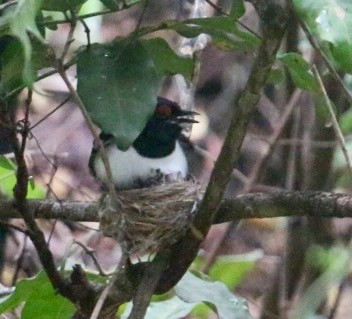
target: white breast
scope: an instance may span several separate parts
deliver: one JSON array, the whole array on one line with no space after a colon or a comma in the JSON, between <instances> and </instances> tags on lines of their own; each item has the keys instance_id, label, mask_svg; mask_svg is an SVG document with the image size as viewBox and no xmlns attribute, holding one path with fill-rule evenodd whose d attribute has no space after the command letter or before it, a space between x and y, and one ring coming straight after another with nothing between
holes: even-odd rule
<instances>
[{"instance_id":1,"label":"white breast","mask_svg":"<svg viewBox=\"0 0 352 319\"><path fill-rule=\"evenodd\" d=\"M121 151L114 146L107 149L108 156L110 161L114 183L120 189L131 188L136 180L140 180L147 179L156 175L157 171L165 175L177 173L184 178L186 177L188 168L186 159L181 147L177 141L175 149L171 154L166 157L160 158L147 158L140 156L132 146L125 152ZM106 171L100 158L98 158L95 163L95 170L98 178L106 182Z\"/></svg>"}]
</instances>

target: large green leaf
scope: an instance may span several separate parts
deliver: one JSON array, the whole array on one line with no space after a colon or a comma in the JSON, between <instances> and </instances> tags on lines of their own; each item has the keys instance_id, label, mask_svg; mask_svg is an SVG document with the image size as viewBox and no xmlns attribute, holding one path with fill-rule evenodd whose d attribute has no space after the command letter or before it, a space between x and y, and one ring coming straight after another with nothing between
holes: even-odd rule
<instances>
[{"instance_id":1,"label":"large green leaf","mask_svg":"<svg viewBox=\"0 0 352 319\"><path fill-rule=\"evenodd\" d=\"M213 305L218 315L219 319L247 319L251 318L245 300L239 297L234 296L232 292L221 282L212 282L201 279L189 272L187 272L178 284L174 288L176 295L186 302L194 303L205 302Z\"/></svg>"},{"instance_id":2,"label":"large green leaf","mask_svg":"<svg viewBox=\"0 0 352 319\"><path fill-rule=\"evenodd\" d=\"M167 75L182 74L186 78L190 79L193 73L195 65L193 60L189 58L185 58L177 55L170 47L166 41L160 38L153 38L155 39L144 40L142 43L144 47L152 58L155 64L157 71L160 75Z\"/></svg>"},{"instance_id":3,"label":"large green leaf","mask_svg":"<svg viewBox=\"0 0 352 319\"><path fill-rule=\"evenodd\" d=\"M16 5L9 5L4 11L0 21L0 36L9 36L17 38L21 43L23 50L23 58L24 60L22 76L25 84L31 86L35 79L33 74L32 65L32 47L30 39L31 35L35 37L40 41L44 41L37 27L35 19L41 9L42 0L19 0Z\"/></svg>"},{"instance_id":4,"label":"large green leaf","mask_svg":"<svg viewBox=\"0 0 352 319\"><path fill-rule=\"evenodd\" d=\"M80 96L92 119L103 131L111 133L115 136L117 145L120 149L126 150L140 133L153 112L156 104L156 98L159 90L161 78L158 74L154 63L147 51L140 42L117 41L107 45L93 44L89 50L82 51L78 54L77 71L78 80L77 89Z\"/></svg>"},{"instance_id":5,"label":"large green leaf","mask_svg":"<svg viewBox=\"0 0 352 319\"><path fill-rule=\"evenodd\" d=\"M319 84L314 76L311 71L311 66L301 55L294 53L287 53L278 55L278 59L284 63L288 70L295 85L300 88L306 90L315 92L319 92Z\"/></svg>"},{"instance_id":6,"label":"large green leaf","mask_svg":"<svg viewBox=\"0 0 352 319\"><path fill-rule=\"evenodd\" d=\"M74 305L67 299L56 293L51 284L45 272L40 272L36 277L23 280L17 283L14 292L7 299L0 303L0 314L14 309L24 303L24 306L22 311L21 318L26 319L47 319L51 318L62 319L70 319L74 313L75 309Z\"/></svg>"},{"instance_id":7,"label":"large green leaf","mask_svg":"<svg viewBox=\"0 0 352 319\"><path fill-rule=\"evenodd\" d=\"M352 73L352 61L351 57L352 47L352 2L349 0L294 0L293 2L298 13L307 24L314 34L320 38L320 40L328 42L330 45L330 50L331 54L340 67L342 67L347 73Z\"/></svg>"}]
</instances>

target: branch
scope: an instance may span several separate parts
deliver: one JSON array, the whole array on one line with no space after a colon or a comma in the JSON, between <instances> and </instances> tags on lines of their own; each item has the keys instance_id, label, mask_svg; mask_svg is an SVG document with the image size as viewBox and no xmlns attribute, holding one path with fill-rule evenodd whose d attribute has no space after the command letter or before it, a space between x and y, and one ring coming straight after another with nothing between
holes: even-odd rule
<instances>
[{"instance_id":1,"label":"branch","mask_svg":"<svg viewBox=\"0 0 352 319\"><path fill-rule=\"evenodd\" d=\"M339 193L312 191L283 191L270 194L254 193L224 199L219 206L218 214L214 221L214 224L242 219L257 218L269 218L295 216L305 216L335 218L352 218L352 195ZM60 203L47 200L28 200L27 205L28 209L35 218L67 220L79 222L98 222L99 218L98 214L99 204L95 202L62 202ZM22 218L16 207L12 199L2 200L0 202L1 219L14 218Z\"/></svg>"},{"instance_id":2,"label":"branch","mask_svg":"<svg viewBox=\"0 0 352 319\"><path fill-rule=\"evenodd\" d=\"M234 98L232 103L233 107L233 113L228 131L221 151L212 173L208 186L201 204L193 222L193 228L205 237L212 223L215 218L226 187L230 179L234 163L239 159L241 146L246 132L247 125L256 111L258 102L270 71L274 62L285 31L289 13L289 9L278 0L272 0L268 1L252 1L262 22L263 30L263 37L246 86L238 98ZM170 265L161 278L157 293L162 293L172 288L184 274L196 256L202 240L201 236L195 236L193 231L189 230L184 237L171 248L172 252L170 259ZM267 17L270 13L270 23Z\"/></svg>"}]
</instances>

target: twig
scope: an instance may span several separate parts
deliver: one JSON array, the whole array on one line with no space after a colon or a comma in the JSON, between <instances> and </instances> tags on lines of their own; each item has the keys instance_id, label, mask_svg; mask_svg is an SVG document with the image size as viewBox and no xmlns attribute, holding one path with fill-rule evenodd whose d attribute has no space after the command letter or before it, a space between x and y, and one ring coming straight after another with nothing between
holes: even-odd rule
<instances>
[{"instance_id":1,"label":"twig","mask_svg":"<svg viewBox=\"0 0 352 319\"><path fill-rule=\"evenodd\" d=\"M22 246L20 250L19 259L18 257L17 261L14 274L13 275L11 283L11 286L15 286L18 278L19 272L21 268L23 261L26 248L27 244L27 240L28 236L25 234L22 242Z\"/></svg>"},{"instance_id":2,"label":"twig","mask_svg":"<svg viewBox=\"0 0 352 319\"><path fill-rule=\"evenodd\" d=\"M69 101L70 97L67 98L51 111L47 114L41 119L36 123L29 128L30 131L40 124L54 113L65 104Z\"/></svg>"},{"instance_id":3,"label":"twig","mask_svg":"<svg viewBox=\"0 0 352 319\"><path fill-rule=\"evenodd\" d=\"M74 239L73 243L79 245L85 252L88 256L90 256L98 271L100 276L106 277L110 274L106 274L100 265L95 255L94 254L94 250L89 248L79 241Z\"/></svg>"},{"instance_id":4,"label":"twig","mask_svg":"<svg viewBox=\"0 0 352 319\"><path fill-rule=\"evenodd\" d=\"M279 140L279 139L282 134L283 130L287 123L300 97L302 92L300 89L296 89L293 93L287 105L284 110L283 114L282 114L278 125L275 129L274 133L270 136L267 142L268 146L267 150L260 160L257 161L251 171L251 173L245 186L241 193L245 193L250 190L260 174L274 148Z\"/></svg>"},{"instance_id":5,"label":"twig","mask_svg":"<svg viewBox=\"0 0 352 319\"><path fill-rule=\"evenodd\" d=\"M27 86L24 85L22 85L14 89L7 94L4 99L7 100L17 94L21 91ZM37 77L38 78L34 81L37 82L50 76L58 73L59 72L55 69L50 71L49 71ZM75 61L77 60L73 59L72 60L64 64L63 68L66 70L72 66L77 62Z\"/></svg>"},{"instance_id":6,"label":"twig","mask_svg":"<svg viewBox=\"0 0 352 319\"><path fill-rule=\"evenodd\" d=\"M337 119L330 101L319 73L315 65L313 67L313 71L318 81L318 83L320 87L321 93L323 94L325 102L326 107L327 107L331 117L332 125L336 135L339 146L340 146L343 153L349 170L351 175L352 175L352 160L348 152L346 144L345 139L338 123Z\"/></svg>"},{"instance_id":7,"label":"twig","mask_svg":"<svg viewBox=\"0 0 352 319\"><path fill-rule=\"evenodd\" d=\"M12 229L13 229L22 233L26 235L28 235L28 231L27 230L22 228L22 227L17 226L2 220L0 220L0 224L2 227L6 227Z\"/></svg>"},{"instance_id":8,"label":"twig","mask_svg":"<svg viewBox=\"0 0 352 319\"><path fill-rule=\"evenodd\" d=\"M29 208L26 200L28 184L28 172L25 160L24 159L24 151L29 128L28 121L25 121L22 133L22 140L20 144L15 130L12 130L10 138L14 151L15 157L17 164L17 175L16 173L17 181L14 190L14 197L17 208L25 222L28 229L28 234L34 245L38 254L40 260L54 288L58 290L63 296L70 297L71 295L71 291L65 280L60 275L56 268L53 256L48 247L43 233L40 229L35 221L33 213ZM27 100L27 106L29 109L30 96ZM15 122L14 117L12 120L13 126Z\"/></svg>"},{"instance_id":9,"label":"twig","mask_svg":"<svg viewBox=\"0 0 352 319\"><path fill-rule=\"evenodd\" d=\"M346 277L339 285L337 295L334 302L329 314L330 315L326 318L329 319L334 319L338 309L338 307L340 304L344 289L345 289L347 282Z\"/></svg>"},{"instance_id":10,"label":"twig","mask_svg":"<svg viewBox=\"0 0 352 319\"><path fill-rule=\"evenodd\" d=\"M223 11L222 8L217 5L211 1L209 0L205 0L206 4L207 3L215 10L219 13L226 16L230 16L227 12ZM254 35L260 39L261 39L261 36L256 33L248 27L243 23L237 19L236 22L236 23L240 25L246 30Z\"/></svg>"},{"instance_id":11,"label":"twig","mask_svg":"<svg viewBox=\"0 0 352 319\"><path fill-rule=\"evenodd\" d=\"M60 58L61 61L65 61L65 58L68 52L71 45L74 41L73 36L77 23L77 16L75 11L74 10L70 10L70 11L72 18L70 21L70 27L66 42L65 43L63 51Z\"/></svg>"},{"instance_id":12,"label":"twig","mask_svg":"<svg viewBox=\"0 0 352 319\"><path fill-rule=\"evenodd\" d=\"M83 102L70 81L67 76L65 70L63 66L62 61L57 60L57 70L60 75L65 83L70 92L77 104L85 120L85 121L100 149L101 154L101 158L105 168L107 177L109 190L111 201L113 208L118 207L119 203L116 196L115 188L112 176L112 172L109 160L105 149L103 144L98 135L94 127L94 124L91 119L85 107L84 106Z\"/></svg>"},{"instance_id":13,"label":"twig","mask_svg":"<svg viewBox=\"0 0 352 319\"><path fill-rule=\"evenodd\" d=\"M301 20L299 20L299 23L302 29L307 37L309 41L312 46L320 56L325 64L329 71L340 86L342 90L342 91L349 102L350 105L352 105L352 97L349 91L341 78L324 53L320 48L319 46L310 32L306 24Z\"/></svg>"},{"instance_id":14,"label":"twig","mask_svg":"<svg viewBox=\"0 0 352 319\"><path fill-rule=\"evenodd\" d=\"M114 279L116 275L115 275L106 286L100 295L98 300L89 319L98 319L103 306L114 284Z\"/></svg>"}]
</instances>

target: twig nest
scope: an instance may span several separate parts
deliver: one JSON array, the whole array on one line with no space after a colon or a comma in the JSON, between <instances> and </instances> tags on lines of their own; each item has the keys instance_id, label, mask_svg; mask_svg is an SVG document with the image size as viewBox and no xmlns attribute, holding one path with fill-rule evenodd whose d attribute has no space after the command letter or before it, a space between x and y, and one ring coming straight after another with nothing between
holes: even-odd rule
<instances>
[{"instance_id":1,"label":"twig nest","mask_svg":"<svg viewBox=\"0 0 352 319\"><path fill-rule=\"evenodd\" d=\"M117 210L111 208L110 201L108 197L103 200L103 204L100 213L100 228L106 236L112 237L122 245L128 254L143 254L157 252L160 248L169 246L175 243L187 230L191 225L192 221L197 205L203 193L200 185L194 181L174 181L174 182L151 187L118 192L118 196L120 203L120 208Z\"/></svg>"}]
</instances>

